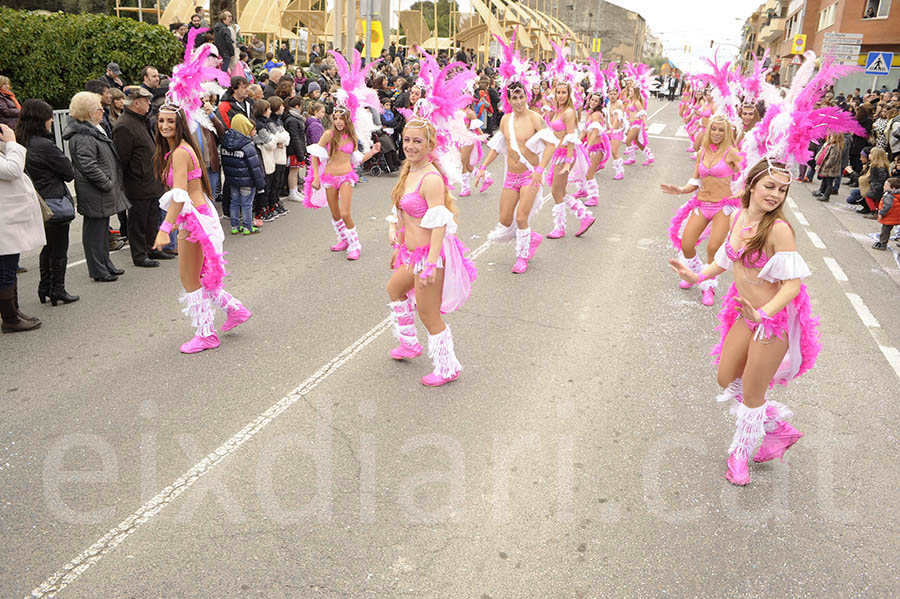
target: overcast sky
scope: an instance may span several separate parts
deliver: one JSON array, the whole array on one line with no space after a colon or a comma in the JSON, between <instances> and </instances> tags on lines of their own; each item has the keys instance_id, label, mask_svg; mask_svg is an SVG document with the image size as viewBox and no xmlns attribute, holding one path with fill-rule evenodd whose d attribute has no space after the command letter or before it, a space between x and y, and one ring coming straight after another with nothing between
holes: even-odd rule
<instances>
[{"instance_id":1,"label":"overcast sky","mask_svg":"<svg viewBox=\"0 0 900 599\"><path fill-rule=\"evenodd\" d=\"M711 56L710 41L718 43L720 57L731 58L737 54L741 38L741 29L745 20L760 4L761 0L665 0L614 0L612 3L640 13L646 20L650 30L662 40L666 54L681 69L696 69L702 56ZM471 10L470 0L458 0L461 11ZM416 0L399 0L402 9L406 9ZM398 0L391 0L392 10L396 10ZM686 55L683 48L689 45L690 52Z\"/></svg>"}]
</instances>

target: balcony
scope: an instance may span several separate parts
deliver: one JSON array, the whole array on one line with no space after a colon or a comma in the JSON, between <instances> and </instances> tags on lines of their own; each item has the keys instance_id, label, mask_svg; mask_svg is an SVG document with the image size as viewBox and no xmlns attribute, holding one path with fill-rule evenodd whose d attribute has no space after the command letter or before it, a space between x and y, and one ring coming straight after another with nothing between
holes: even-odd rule
<instances>
[{"instance_id":1,"label":"balcony","mask_svg":"<svg viewBox=\"0 0 900 599\"><path fill-rule=\"evenodd\" d=\"M786 22L786 18L771 18L767 24L761 28L758 38L761 43L770 43L783 36L785 30Z\"/></svg>"}]
</instances>

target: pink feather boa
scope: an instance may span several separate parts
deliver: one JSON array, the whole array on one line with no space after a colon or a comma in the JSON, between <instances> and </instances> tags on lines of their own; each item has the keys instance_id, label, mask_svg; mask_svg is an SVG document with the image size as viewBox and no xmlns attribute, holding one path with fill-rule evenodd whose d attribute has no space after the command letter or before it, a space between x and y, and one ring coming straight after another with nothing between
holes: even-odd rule
<instances>
[{"instance_id":1,"label":"pink feather boa","mask_svg":"<svg viewBox=\"0 0 900 599\"><path fill-rule=\"evenodd\" d=\"M800 327L800 347L801 363L798 371L794 378L798 378L814 366L821 351L820 335L818 329L820 319L812 314L810 301L805 284L801 284L800 292L792 301ZM716 330L720 332L720 341L713 348L709 354L714 357L714 364L719 365L722 349L726 338L733 325L738 319L739 313L737 309L740 305L737 300L738 292L736 286L733 282L722 302L722 307L718 315L720 323ZM783 339L788 326L788 317L787 310L785 309L776 314L772 315L777 337ZM785 378L775 377L769 384L770 389L777 383L787 386L790 381Z\"/></svg>"},{"instance_id":2,"label":"pink feather boa","mask_svg":"<svg viewBox=\"0 0 900 599\"><path fill-rule=\"evenodd\" d=\"M668 232L670 241L677 252L683 250L681 238L684 226L692 211L703 204L695 194L677 210L671 221ZM741 199L736 197L731 197L721 200L722 206L732 206L738 209L741 205ZM711 221L702 234L698 239L697 245L709 236Z\"/></svg>"},{"instance_id":3,"label":"pink feather boa","mask_svg":"<svg viewBox=\"0 0 900 599\"><path fill-rule=\"evenodd\" d=\"M187 241L200 244L203 255L200 277L202 287L209 292L217 292L223 288L224 278L228 274L225 269L226 262L225 257L225 252L218 253L214 245L195 214L191 212L182 212L176 219L176 225L188 232ZM205 204L194 209L207 216L211 216L209 206Z\"/></svg>"}]
</instances>

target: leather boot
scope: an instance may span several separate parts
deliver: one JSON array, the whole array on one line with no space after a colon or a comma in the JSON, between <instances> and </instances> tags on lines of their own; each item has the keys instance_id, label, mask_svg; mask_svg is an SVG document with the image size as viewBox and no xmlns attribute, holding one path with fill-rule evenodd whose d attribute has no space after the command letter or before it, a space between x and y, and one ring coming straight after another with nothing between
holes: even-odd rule
<instances>
[{"instance_id":1,"label":"leather boot","mask_svg":"<svg viewBox=\"0 0 900 599\"><path fill-rule=\"evenodd\" d=\"M42 251L40 255L40 280L38 288L38 294L39 300L42 304L46 302L46 300L50 293L51 281L50 259L48 253Z\"/></svg>"},{"instance_id":2,"label":"leather boot","mask_svg":"<svg viewBox=\"0 0 900 599\"><path fill-rule=\"evenodd\" d=\"M71 303L80 300L79 296L69 294L65 288L65 282L67 266L67 256L60 258L53 258L50 260L51 280L51 287L49 295L52 305L56 306L59 301L65 304Z\"/></svg>"},{"instance_id":3,"label":"leather boot","mask_svg":"<svg viewBox=\"0 0 900 599\"><path fill-rule=\"evenodd\" d=\"M15 285L11 287L0 289L0 317L2 317L2 325L0 325L0 329L4 333L17 332L29 330L40 327L41 323L39 319L33 319L23 318L17 308L17 289Z\"/></svg>"}]
</instances>

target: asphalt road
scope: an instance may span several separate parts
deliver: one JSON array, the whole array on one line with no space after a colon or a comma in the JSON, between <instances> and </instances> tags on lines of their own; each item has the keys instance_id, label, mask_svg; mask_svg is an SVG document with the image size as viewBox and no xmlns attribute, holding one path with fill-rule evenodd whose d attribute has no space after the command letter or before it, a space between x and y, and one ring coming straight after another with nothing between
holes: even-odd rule
<instances>
[{"instance_id":1,"label":"asphalt road","mask_svg":"<svg viewBox=\"0 0 900 599\"><path fill-rule=\"evenodd\" d=\"M897 254L872 251L866 235L878 229L837 202L822 206L809 195L810 186L792 184L789 217L813 276L807 280L814 309L821 317L824 349L814 370L772 395L795 410L794 425L807 434L780 462L751 467L752 485L736 489L722 475L734 424L713 397L718 391L708 352L716 340L716 309L700 305L698 290L681 291L665 260L672 255L665 231L680 199L659 193L659 182L685 182L692 168L678 129L677 104L652 104L655 165L627 167L625 181L612 181L611 166L602 172L598 221L585 237L544 241L526 275L511 275L512 245L483 245L497 218L499 187L461 200L460 238L476 253L479 276L468 304L448 317L464 372L458 381L439 389L423 388L418 379L431 369L426 357L400 364L387 357L394 342L385 322L389 255L385 221L393 178L376 178L356 188L354 208L364 253L355 264L327 251L333 237L327 213L294 206L255 237L225 239L231 270L227 288L255 312L250 322L225 335L218 350L183 357L177 347L193 333L176 303L180 288L174 262L143 271L120 251L113 260L128 272L113 285L89 280L77 244L70 251L69 289L82 301L54 308L36 302L37 256L23 256L22 309L43 319L41 330L0 338L0 528L5 549L0 568L0 596L85 598L350 597L884 597L900 595L897 496L900 351ZM535 228L545 233L552 228L549 205L536 217Z\"/></svg>"}]
</instances>

